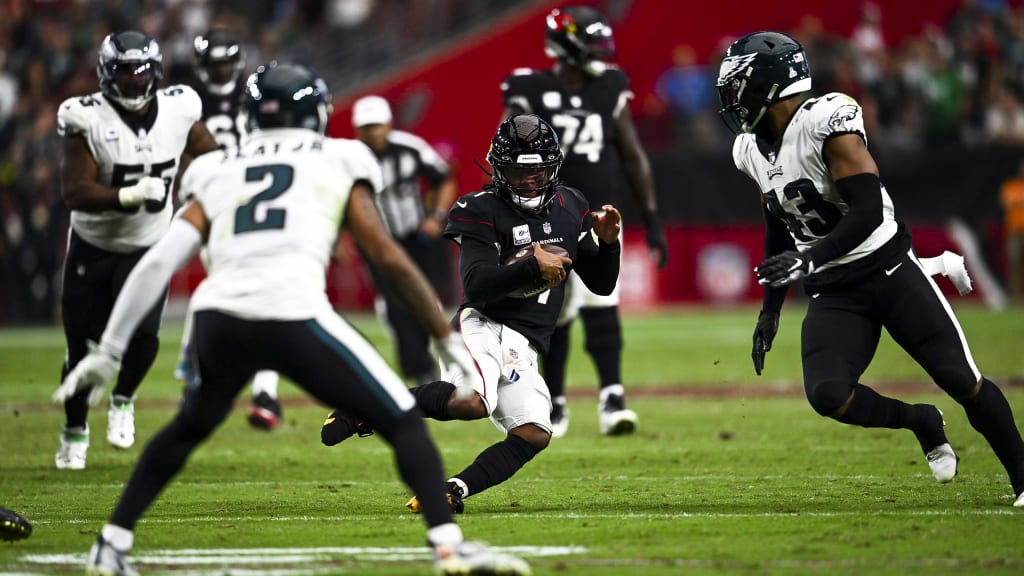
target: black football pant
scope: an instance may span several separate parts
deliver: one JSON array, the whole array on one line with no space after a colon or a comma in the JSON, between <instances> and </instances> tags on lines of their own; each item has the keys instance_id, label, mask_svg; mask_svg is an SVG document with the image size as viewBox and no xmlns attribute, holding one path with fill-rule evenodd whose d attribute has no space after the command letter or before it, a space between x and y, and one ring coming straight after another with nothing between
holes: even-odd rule
<instances>
[{"instance_id":1,"label":"black football pant","mask_svg":"<svg viewBox=\"0 0 1024 576\"><path fill-rule=\"evenodd\" d=\"M983 434L1007 470L1016 491L1024 490L1024 447L1008 404L1000 391L991 381L984 379L976 366L961 327L944 296L911 251L869 277L840 291L812 294L802 331L802 351L805 391L810 404L820 415L833 416L846 406L846 413L836 418L843 422L868 427L913 428L900 422L912 418L902 402L880 396L858 383L875 353L882 328L923 368L938 386L963 406L973 427ZM846 404L856 389L852 404Z\"/></svg>"},{"instance_id":2,"label":"black football pant","mask_svg":"<svg viewBox=\"0 0 1024 576\"><path fill-rule=\"evenodd\" d=\"M67 351L61 374L61 381L87 353L87 340L99 342L117 297L130 272L145 253L146 248L126 254L108 252L89 244L72 231L64 268L62 303L62 315ZM167 291L142 320L125 352L120 373L112 393L129 397L133 396L155 359L159 346L158 334ZM65 402L66 424L69 428L85 426L88 412L87 399L90 389L86 387Z\"/></svg>"},{"instance_id":3,"label":"black football pant","mask_svg":"<svg viewBox=\"0 0 1024 576\"><path fill-rule=\"evenodd\" d=\"M451 511L443 496L446 489L440 459L418 409L404 385L390 371L386 364L351 327L338 328L339 318L298 321L248 321L215 311L195 312L192 353L197 376L188 384L179 413L146 447L111 518L111 523L132 530L138 519L184 465L191 452L215 430L229 414L239 392L257 370L276 370L290 379L322 403L360 415L393 446L399 474L415 494L419 495L425 519L431 527L451 521ZM386 369L391 381L385 385L379 377ZM427 494L435 494L436 498L423 498ZM398 402L410 407L404 410Z\"/></svg>"}]
</instances>

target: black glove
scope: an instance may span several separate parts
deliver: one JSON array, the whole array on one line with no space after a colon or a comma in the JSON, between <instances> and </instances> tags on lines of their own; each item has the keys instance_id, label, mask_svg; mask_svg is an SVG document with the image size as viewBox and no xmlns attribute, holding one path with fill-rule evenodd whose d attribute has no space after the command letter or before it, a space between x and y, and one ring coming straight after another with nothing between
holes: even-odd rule
<instances>
[{"instance_id":1,"label":"black glove","mask_svg":"<svg viewBox=\"0 0 1024 576\"><path fill-rule=\"evenodd\" d=\"M764 365L765 353L771 350L772 343L778 331L780 314L776 312L766 310L762 310L759 315L753 338L753 342L752 357L755 370L757 375L761 375Z\"/></svg>"},{"instance_id":2,"label":"black glove","mask_svg":"<svg viewBox=\"0 0 1024 576\"><path fill-rule=\"evenodd\" d=\"M814 271L814 264L809 255L793 250L788 250L767 259L755 268L759 285L768 285L775 288L787 285L803 278Z\"/></svg>"},{"instance_id":3,"label":"black glove","mask_svg":"<svg viewBox=\"0 0 1024 576\"><path fill-rule=\"evenodd\" d=\"M668 249L667 240L656 214L652 212L648 212L643 214L646 239L652 258L656 259L658 268L663 269L667 263L668 257Z\"/></svg>"}]
</instances>

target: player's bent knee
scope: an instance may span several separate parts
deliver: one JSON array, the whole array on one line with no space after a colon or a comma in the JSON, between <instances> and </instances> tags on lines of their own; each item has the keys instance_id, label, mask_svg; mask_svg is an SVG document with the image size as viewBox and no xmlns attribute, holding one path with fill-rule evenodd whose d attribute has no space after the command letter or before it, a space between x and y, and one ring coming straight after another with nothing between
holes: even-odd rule
<instances>
[{"instance_id":1,"label":"player's bent knee","mask_svg":"<svg viewBox=\"0 0 1024 576\"><path fill-rule=\"evenodd\" d=\"M954 366L947 366L932 371L933 378L937 385L951 397L959 402L972 398L977 392L979 380L970 370L964 370Z\"/></svg>"},{"instance_id":2,"label":"player's bent knee","mask_svg":"<svg viewBox=\"0 0 1024 576\"><path fill-rule=\"evenodd\" d=\"M815 383L805 383L805 390L808 401L812 407L819 415L827 417L834 417L847 403L853 390L853 384L842 383L835 381L824 381Z\"/></svg>"},{"instance_id":3,"label":"player's bent knee","mask_svg":"<svg viewBox=\"0 0 1024 576\"><path fill-rule=\"evenodd\" d=\"M479 394L472 394L467 398L460 398L453 392L448 401L447 415L452 419L463 420L474 420L484 418L488 416L487 409L482 398Z\"/></svg>"},{"instance_id":4,"label":"player's bent knee","mask_svg":"<svg viewBox=\"0 0 1024 576\"><path fill-rule=\"evenodd\" d=\"M513 435L525 441L538 453L543 450L549 445L551 437L551 433L533 424L526 424L510 430L510 435Z\"/></svg>"}]
</instances>

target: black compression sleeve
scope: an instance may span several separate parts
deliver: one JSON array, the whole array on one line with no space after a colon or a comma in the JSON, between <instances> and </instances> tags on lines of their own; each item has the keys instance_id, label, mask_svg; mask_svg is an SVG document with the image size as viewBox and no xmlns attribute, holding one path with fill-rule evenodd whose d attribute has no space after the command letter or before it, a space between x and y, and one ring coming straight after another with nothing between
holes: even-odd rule
<instances>
[{"instance_id":1,"label":"black compression sleeve","mask_svg":"<svg viewBox=\"0 0 1024 576\"><path fill-rule=\"evenodd\" d=\"M535 257L507 266L502 266L497 261L497 253L494 245L478 238L464 235L461 242L460 263L460 273L466 298L470 303L481 303L496 300L506 295L513 290L541 278L540 269Z\"/></svg>"},{"instance_id":2,"label":"black compression sleeve","mask_svg":"<svg viewBox=\"0 0 1024 576\"><path fill-rule=\"evenodd\" d=\"M614 289L618 278L621 255L621 243L617 240L612 244L606 244L599 240L597 249L586 253L581 246L577 256L577 260L574 264L574 269L579 275L581 279L590 291L599 295L610 295ZM582 242L591 242L590 238L586 237Z\"/></svg>"},{"instance_id":3,"label":"black compression sleeve","mask_svg":"<svg viewBox=\"0 0 1024 576\"><path fill-rule=\"evenodd\" d=\"M766 259L788 250L795 250L795 245L784 223L776 217L764 206L763 213L766 224L765 239L765 255ZM778 287L765 286L762 309L779 313L785 300L789 285Z\"/></svg>"},{"instance_id":4,"label":"black compression sleeve","mask_svg":"<svg viewBox=\"0 0 1024 576\"><path fill-rule=\"evenodd\" d=\"M848 253L868 238L883 221L883 211L880 179L876 174L863 173L843 178L835 181L836 187L847 204L849 209L830 233L809 250L809 254L816 268L820 268L823 264Z\"/></svg>"}]
</instances>

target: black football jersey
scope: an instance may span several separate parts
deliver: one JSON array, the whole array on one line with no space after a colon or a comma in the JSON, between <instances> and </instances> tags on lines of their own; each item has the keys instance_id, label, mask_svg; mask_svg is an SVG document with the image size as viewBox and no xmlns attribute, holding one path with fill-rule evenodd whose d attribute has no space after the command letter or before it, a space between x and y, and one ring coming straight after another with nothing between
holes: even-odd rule
<instances>
[{"instance_id":1,"label":"black football jersey","mask_svg":"<svg viewBox=\"0 0 1024 576\"><path fill-rule=\"evenodd\" d=\"M598 240L593 231L587 202L578 190L560 186L547 215L541 215L518 210L493 191L478 192L460 197L449 211L449 219L444 236L462 245L469 236L494 247L493 253L480 255L486 260L475 265L498 267L509 261L520 250L534 243L555 244L565 249L575 265L582 261L598 259ZM540 294L525 298L510 295L518 286L505 286L504 295L489 301L474 302L466 298L459 308L473 307L491 319L521 333L542 353L546 351L563 303L565 288L563 284ZM576 266L585 282L596 276L603 276L605 271L599 267ZM463 249L460 265L463 286L466 286L467 251ZM618 270L616 266L612 271L611 287Z\"/></svg>"},{"instance_id":2,"label":"black football jersey","mask_svg":"<svg viewBox=\"0 0 1024 576\"><path fill-rule=\"evenodd\" d=\"M212 94L202 82L194 81L192 85L200 96L202 103L202 119L220 148L236 147L242 144L245 134L245 128L242 124L240 112L242 96L245 84L242 80L237 83L236 88L232 93L225 95Z\"/></svg>"},{"instance_id":3,"label":"black football jersey","mask_svg":"<svg viewBox=\"0 0 1024 576\"><path fill-rule=\"evenodd\" d=\"M610 66L603 73L590 79L581 91L568 91L550 70L518 69L502 82L503 102L506 108L518 108L541 117L556 129L565 160L558 175L561 181L584 192L593 210L605 204L620 204L618 192L625 184L621 161L618 150L619 138L616 119L633 94L629 87L628 77L618 67Z\"/></svg>"}]
</instances>

